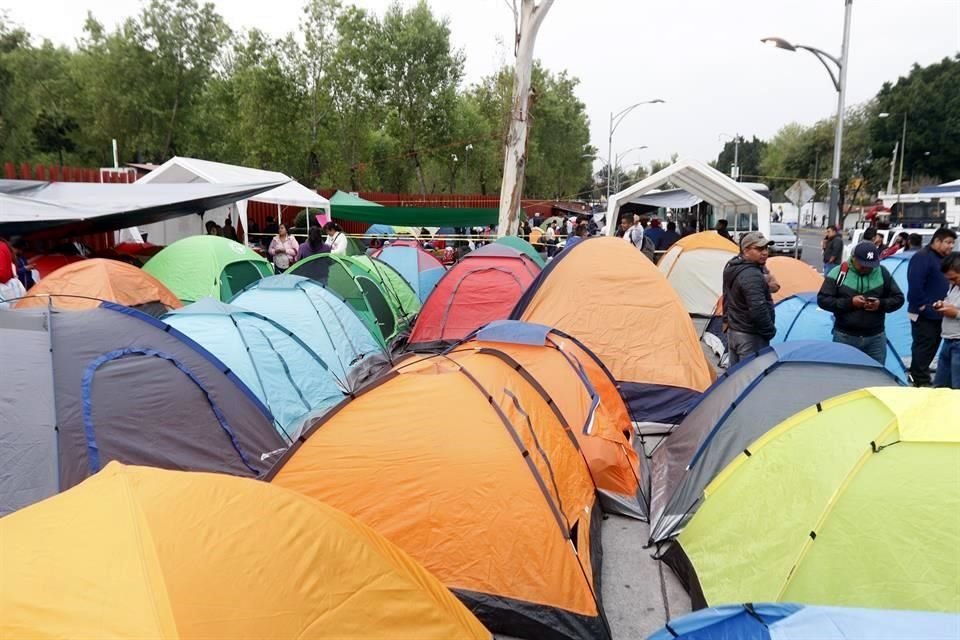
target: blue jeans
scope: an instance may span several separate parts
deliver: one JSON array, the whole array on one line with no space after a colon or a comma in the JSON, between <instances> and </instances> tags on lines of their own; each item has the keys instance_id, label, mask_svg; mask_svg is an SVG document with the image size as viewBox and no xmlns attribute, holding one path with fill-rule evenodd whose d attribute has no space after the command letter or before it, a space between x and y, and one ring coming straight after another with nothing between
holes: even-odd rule
<instances>
[{"instance_id":1,"label":"blue jeans","mask_svg":"<svg viewBox=\"0 0 960 640\"><path fill-rule=\"evenodd\" d=\"M933 386L943 388L960 389L960 339L944 339L938 362L936 373Z\"/></svg>"},{"instance_id":2,"label":"blue jeans","mask_svg":"<svg viewBox=\"0 0 960 640\"><path fill-rule=\"evenodd\" d=\"M886 354L886 339L884 331L874 336L856 336L844 333L834 328L833 333L833 342L840 343L855 347L881 364L885 364Z\"/></svg>"}]
</instances>

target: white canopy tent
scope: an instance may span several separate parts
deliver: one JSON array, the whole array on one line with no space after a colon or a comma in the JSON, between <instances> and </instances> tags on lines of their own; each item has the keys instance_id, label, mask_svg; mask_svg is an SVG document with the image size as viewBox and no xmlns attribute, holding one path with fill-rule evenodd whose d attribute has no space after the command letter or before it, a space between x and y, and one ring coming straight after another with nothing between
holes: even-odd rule
<instances>
[{"instance_id":1,"label":"white canopy tent","mask_svg":"<svg viewBox=\"0 0 960 640\"><path fill-rule=\"evenodd\" d=\"M711 204L717 217L729 219L731 231L745 231L749 229L758 229L766 235L770 235L770 203L768 199L700 161L689 159L680 161L612 195L608 201L607 220L607 234L613 235L617 227L617 217L621 206L630 202L643 202L642 196L658 189L668 182L689 194ZM756 226L751 222L756 215Z\"/></svg>"},{"instance_id":2,"label":"white canopy tent","mask_svg":"<svg viewBox=\"0 0 960 640\"><path fill-rule=\"evenodd\" d=\"M326 198L281 173L185 157L174 157L139 179L136 183L186 183L241 184L272 182L283 182L282 186L259 194L254 200L278 205L278 216L282 205L308 208L308 227L310 218L309 209L318 209L330 215L330 203ZM212 220L221 226L228 217L239 222L245 231L249 231L247 216L247 199L206 212L202 219L195 216L189 216L146 226L140 231L149 233L148 239L155 244L168 244L188 236L202 234L205 221Z\"/></svg>"}]
</instances>

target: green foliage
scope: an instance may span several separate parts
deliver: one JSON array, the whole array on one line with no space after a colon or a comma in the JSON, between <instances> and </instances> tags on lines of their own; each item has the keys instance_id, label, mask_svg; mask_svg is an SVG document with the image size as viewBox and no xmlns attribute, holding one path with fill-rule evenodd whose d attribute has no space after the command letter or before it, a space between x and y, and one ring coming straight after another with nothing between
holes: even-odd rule
<instances>
[{"instance_id":1,"label":"green foliage","mask_svg":"<svg viewBox=\"0 0 960 640\"><path fill-rule=\"evenodd\" d=\"M767 143L754 136L749 140L742 138L739 147L739 163L741 176L759 176L761 171L760 164ZM731 140L726 142L713 167L730 176L736 153L736 142Z\"/></svg>"}]
</instances>

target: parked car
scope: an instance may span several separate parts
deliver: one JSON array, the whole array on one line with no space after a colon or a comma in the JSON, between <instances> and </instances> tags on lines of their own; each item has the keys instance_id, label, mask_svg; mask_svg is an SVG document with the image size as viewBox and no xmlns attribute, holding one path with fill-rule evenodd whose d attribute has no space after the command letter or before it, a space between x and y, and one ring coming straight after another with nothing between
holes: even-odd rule
<instances>
[{"instance_id":1,"label":"parked car","mask_svg":"<svg viewBox=\"0 0 960 640\"><path fill-rule=\"evenodd\" d=\"M777 255L802 257L803 246L802 241L798 241L795 231L790 228L787 224L783 223L772 222L770 225L770 240L774 243L770 248L770 255ZM796 244L800 242L799 248Z\"/></svg>"}]
</instances>

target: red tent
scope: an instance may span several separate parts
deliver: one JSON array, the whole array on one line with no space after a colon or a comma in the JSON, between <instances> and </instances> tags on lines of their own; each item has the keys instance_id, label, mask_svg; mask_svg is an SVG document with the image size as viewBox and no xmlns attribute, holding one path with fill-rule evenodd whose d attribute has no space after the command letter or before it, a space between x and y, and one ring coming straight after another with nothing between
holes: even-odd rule
<instances>
[{"instance_id":1,"label":"red tent","mask_svg":"<svg viewBox=\"0 0 960 640\"><path fill-rule=\"evenodd\" d=\"M467 254L464 259L447 272L424 303L409 341L410 348L419 350L442 349L461 340L474 331L492 321L507 319L516 303L541 270L530 257L514 248L494 243Z\"/></svg>"}]
</instances>

